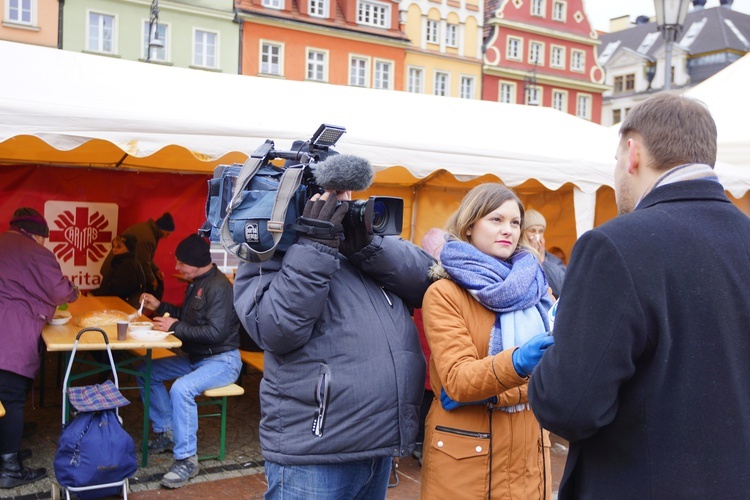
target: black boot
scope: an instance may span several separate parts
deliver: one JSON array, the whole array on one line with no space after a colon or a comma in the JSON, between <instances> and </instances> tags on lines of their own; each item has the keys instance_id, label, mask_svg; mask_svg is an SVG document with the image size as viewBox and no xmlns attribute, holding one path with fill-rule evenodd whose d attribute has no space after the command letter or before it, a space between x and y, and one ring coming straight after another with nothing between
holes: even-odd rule
<instances>
[{"instance_id":1,"label":"black boot","mask_svg":"<svg viewBox=\"0 0 750 500\"><path fill-rule=\"evenodd\" d=\"M30 483L46 477L48 472L43 468L35 469L24 467L18 457L18 452L0 455L0 488L11 488Z\"/></svg>"}]
</instances>

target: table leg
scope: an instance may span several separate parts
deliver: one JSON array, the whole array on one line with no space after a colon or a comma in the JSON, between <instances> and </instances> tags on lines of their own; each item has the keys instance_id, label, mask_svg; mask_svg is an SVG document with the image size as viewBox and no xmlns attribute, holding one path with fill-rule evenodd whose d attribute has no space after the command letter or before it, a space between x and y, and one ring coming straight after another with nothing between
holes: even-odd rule
<instances>
[{"instance_id":1,"label":"table leg","mask_svg":"<svg viewBox=\"0 0 750 500\"><path fill-rule=\"evenodd\" d=\"M143 424L142 455L142 467L146 467L148 464L148 451L150 420L150 398L152 350L151 349L147 349L145 364L145 382L143 403L144 407Z\"/></svg>"}]
</instances>

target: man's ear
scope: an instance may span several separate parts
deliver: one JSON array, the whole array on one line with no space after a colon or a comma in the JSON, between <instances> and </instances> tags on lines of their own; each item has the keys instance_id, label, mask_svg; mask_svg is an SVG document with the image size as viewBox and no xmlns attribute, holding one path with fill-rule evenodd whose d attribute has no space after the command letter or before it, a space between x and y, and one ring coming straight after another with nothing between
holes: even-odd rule
<instances>
[{"instance_id":1,"label":"man's ear","mask_svg":"<svg viewBox=\"0 0 750 500\"><path fill-rule=\"evenodd\" d=\"M643 155L642 146L639 140L634 137L630 137L627 141L628 155L628 167L627 172L631 175L635 174L642 165L642 157Z\"/></svg>"}]
</instances>

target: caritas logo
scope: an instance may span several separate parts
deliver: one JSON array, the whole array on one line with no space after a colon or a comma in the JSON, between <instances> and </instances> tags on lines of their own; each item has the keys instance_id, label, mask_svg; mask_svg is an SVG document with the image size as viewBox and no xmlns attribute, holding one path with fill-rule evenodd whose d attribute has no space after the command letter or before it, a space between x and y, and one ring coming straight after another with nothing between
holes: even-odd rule
<instances>
[{"instance_id":1,"label":"caritas logo","mask_svg":"<svg viewBox=\"0 0 750 500\"><path fill-rule=\"evenodd\" d=\"M111 203L96 203L65 201L46 201L44 215L50 227L50 237L44 245L54 253L60 264L63 272L73 283L83 290L97 288L101 282L100 267L111 248L111 241L117 233L118 213L118 205Z\"/></svg>"}]
</instances>

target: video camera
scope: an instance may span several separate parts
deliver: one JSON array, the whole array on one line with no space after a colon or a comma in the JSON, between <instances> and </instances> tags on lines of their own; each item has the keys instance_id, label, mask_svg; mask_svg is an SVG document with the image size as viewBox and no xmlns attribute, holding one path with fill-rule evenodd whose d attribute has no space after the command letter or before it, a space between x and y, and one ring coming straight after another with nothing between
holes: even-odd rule
<instances>
[{"instance_id":1,"label":"video camera","mask_svg":"<svg viewBox=\"0 0 750 500\"><path fill-rule=\"evenodd\" d=\"M276 249L284 251L295 241L298 235L292 228L302 214L306 203L314 194L326 191L359 191L369 188L374 174L367 159L351 155L341 155L331 148L346 131L343 127L323 123L308 141L295 141L289 151L275 149L274 141L266 140L243 165L219 166L215 169L213 179L209 180L209 193L206 206L207 220L199 232L213 241L220 241L227 251L246 261L259 262L270 258ZM349 200L349 209L342 223L345 227L363 228L369 233L383 236L401 234L403 218L403 199L394 197L372 196L368 200ZM282 167L275 165L275 160L285 160Z\"/></svg>"}]
</instances>

